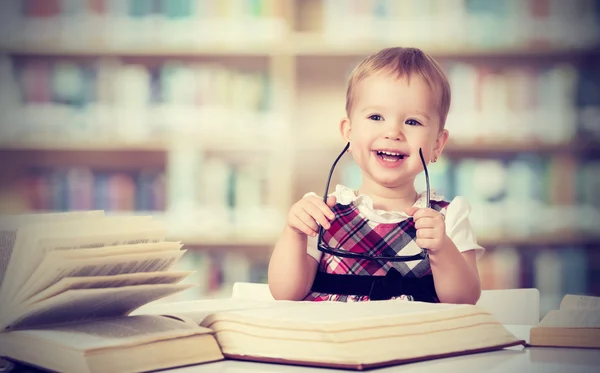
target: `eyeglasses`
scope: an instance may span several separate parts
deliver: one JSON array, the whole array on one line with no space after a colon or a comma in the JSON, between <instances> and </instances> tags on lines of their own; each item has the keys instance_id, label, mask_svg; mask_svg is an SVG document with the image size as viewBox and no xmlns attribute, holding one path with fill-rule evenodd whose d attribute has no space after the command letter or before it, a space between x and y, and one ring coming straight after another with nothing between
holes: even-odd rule
<instances>
[{"instance_id":1,"label":"eyeglasses","mask_svg":"<svg viewBox=\"0 0 600 373\"><path fill-rule=\"evenodd\" d=\"M363 259L377 261L401 262L426 259L427 255L427 250L423 247L420 253L408 256L372 256L360 253L357 253L330 247L323 242L323 227L319 225L318 244L318 249L322 252L333 255L346 258ZM341 158L347 151L351 143L347 143L342 151L335 160L330 170L323 198L324 203L326 204L331 178L336 165ZM422 153L422 149L420 147L419 153L425 173L426 185L426 195L427 199L426 204L427 208L430 208L430 185L427 167Z\"/></svg>"}]
</instances>

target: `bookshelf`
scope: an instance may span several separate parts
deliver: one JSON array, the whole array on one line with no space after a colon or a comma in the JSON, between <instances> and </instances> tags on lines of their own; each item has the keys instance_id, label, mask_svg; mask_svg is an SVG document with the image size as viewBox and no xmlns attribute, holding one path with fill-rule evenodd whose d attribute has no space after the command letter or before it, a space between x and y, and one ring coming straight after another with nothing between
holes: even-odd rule
<instances>
[{"instance_id":1,"label":"bookshelf","mask_svg":"<svg viewBox=\"0 0 600 373\"><path fill-rule=\"evenodd\" d=\"M584 204L600 208L592 192L580 192L581 175L571 169L585 167L588 180L597 168L600 135L583 122L582 111L598 109L598 77L585 75L588 86L581 88L578 76L594 70L600 60L596 21L600 12L586 1L577 1L570 12L549 1L509 2L454 0L348 0L253 0L150 2L134 0L119 2L90 1L90 9L76 2L30 1L23 17L18 5L3 5L7 21L0 26L1 77L12 82L13 91L0 102L4 113L0 130L0 210L13 213L32 210L30 188L42 185L67 179L71 168L81 169L89 198L97 174L120 173L112 188L127 185L129 197L137 201L138 189L154 195L155 213L173 221L173 234L198 253L249 253L265 258L275 241L290 205L308 191L320 192L332 160L343 145L337 133L337 121L343 115L345 80L351 68L365 55L391 45L416 45L435 56L447 68L454 83L456 108L448 125L453 138L444 155L448 163L455 166L452 177L473 177L457 171L462 161L492 162L529 167L528 161L545 163L542 171L536 169L536 177L556 180L545 201L558 208L544 211L556 217L559 209ZM488 226L480 230L481 243L493 249L511 247L523 252L546 247L552 250L576 246L596 251L600 242L592 227L582 232L559 227L510 235L510 225L496 232ZM466 83L490 78L478 116L472 115L474 91ZM117 202L100 202L118 213L147 211L121 196ZM517 86L537 99L534 107L519 101L496 104L502 94L524 100L524 95L506 87ZM53 203L48 195L40 209L80 208L81 200ZM598 293L598 267L593 254L586 289ZM481 204L478 210L503 214L496 196L474 191L482 199L493 200L495 205ZM347 161L336 174L332 183L357 179ZM155 175L150 184L136 185L141 171ZM220 217L204 225L214 208ZM258 224L238 227L240 221L251 221ZM60 170L60 175L43 176L54 170ZM82 206L96 207L89 199ZM528 183L511 187L528 189ZM39 175L28 180L32 169ZM238 215L236 205L244 206Z\"/></svg>"}]
</instances>

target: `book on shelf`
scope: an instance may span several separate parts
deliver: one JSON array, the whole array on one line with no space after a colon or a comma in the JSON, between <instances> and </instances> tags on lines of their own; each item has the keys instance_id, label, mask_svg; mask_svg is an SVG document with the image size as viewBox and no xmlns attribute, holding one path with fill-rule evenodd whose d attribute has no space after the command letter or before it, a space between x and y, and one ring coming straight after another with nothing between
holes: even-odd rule
<instances>
[{"instance_id":1,"label":"book on shelf","mask_svg":"<svg viewBox=\"0 0 600 373\"><path fill-rule=\"evenodd\" d=\"M562 299L558 310L551 310L543 317L539 324L531 328L529 345L534 346L557 347L600 348L600 297L567 294Z\"/></svg>"},{"instance_id":2,"label":"book on shelf","mask_svg":"<svg viewBox=\"0 0 600 373\"><path fill-rule=\"evenodd\" d=\"M147 371L222 359L222 355L210 329L187 325L169 318L150 316L128 316L132 311L145 304L185 290L194 285L181 283L192 271L177 271L172 268L185 252L180 242L165 241L166 231L160 223L148 216L107 216L101 211L77 212L21 215L0 217L0 355L51 370L68 372L133 371Z\"/></svg>"}]
</instances>

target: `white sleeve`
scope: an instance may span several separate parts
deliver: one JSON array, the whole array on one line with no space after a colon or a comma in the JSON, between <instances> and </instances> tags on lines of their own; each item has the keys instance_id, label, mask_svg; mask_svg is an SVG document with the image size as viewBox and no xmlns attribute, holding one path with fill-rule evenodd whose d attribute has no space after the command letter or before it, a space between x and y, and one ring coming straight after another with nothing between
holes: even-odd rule
<instances>
[{"instance_id":1,"label":"white sleeve","mask_svg":"<svg viewBox=\"0 0 600 373\"><path fill-rule=\"evenodd\" d=\"M322 252L318 250L317 245L318 236L314 237L308 236L307 239L307 254L308 254L314 258L319 263L322 255Z\"/></svg>"},{"instance_id":2,"label":"white sleeve","mask_svg":"<svg viewBox=\"0 0 600 373\"><path fill-rule=\"evenodd\" d=\"M320 261L322 254L322 252L318 250L317 246L318 236L315 237L307 236L307 253L311 256L318 262ZM308 192L302 197L304 198L311 195L319 197L316 193L312 192Z\"/></svg>"},{"instance_id":3,"label":"white sleeve","mask_svg":"<svg viewBox=\"0 0 600 373\"><path fill-rule=\"evenodd\" d=\"M447 207L445 219L446 227L446 233L456 246L459 251L463 252L471 250L476 250L476 255L478 259L486 250L478 244L470 223L469 218L471 207L468 201L463 197L457 195Z\"/></svg>"}]
</instances>

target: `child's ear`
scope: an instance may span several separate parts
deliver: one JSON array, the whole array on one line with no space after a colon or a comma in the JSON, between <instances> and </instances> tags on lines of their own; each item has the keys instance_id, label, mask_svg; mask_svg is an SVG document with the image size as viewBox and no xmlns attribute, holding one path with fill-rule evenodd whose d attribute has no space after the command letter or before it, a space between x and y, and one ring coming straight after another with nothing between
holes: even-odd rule
<instances>
[{"instance_id":1,"label":"child's ear","mask_svg":"<svg viewBox=\"0 0 600 373\"><path fill-rule=\"evenodd\" d=\"M438 135L434 149L434 154L436 158L440 156L441 155L443 150L447 143L449 137L449 133L447 129L443 129Z\"/></svg>"},{"instance_id":2,"label":"child's ear","mask_svg":"<svg viewBox=\"0 0 600 373\"><path fill-rule=\"evenodd\" d=\"M345 142L350 142L351 138L351 124L349 118L345 117L341 119L340 124L340 132Z\"/></svg>"}]
</instances>

